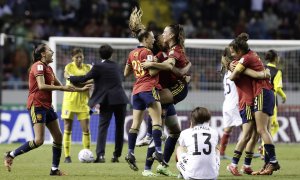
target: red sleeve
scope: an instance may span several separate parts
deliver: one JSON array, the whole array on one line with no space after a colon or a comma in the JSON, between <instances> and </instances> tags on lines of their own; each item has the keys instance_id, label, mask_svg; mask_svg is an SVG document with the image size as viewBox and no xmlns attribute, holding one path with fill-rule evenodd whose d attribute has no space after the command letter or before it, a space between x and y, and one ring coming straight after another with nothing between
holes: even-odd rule
<instances>
[{"instance_id":1,"label":"red sleeve","mask_svg":"<svg viewBox=\"0 0 300 180\"><path fill-rule=\"evenodd\" d=\"M181 54L179 52L174 49L172 49L169 53L169 58L173 58L177 60L180 59Z\"/></svg>"},{"instance_id":2,"label":"red sleeve","mask_svg":"<svg viewBox=\"0 0 300 180\"><path fill-rule=\"evenodd\" d=\"M141 57L140 55L141 59L141 62L149 61L153 61L154 59L152 51L148 49L143 50L141 53Z\"/></svg>"},{"instance_id":3,"label":"red sleeve","mask_svg":"<svg viewBox=\"0 0 300 180\"><path fill-rule=\"evenodd\" d=\"M249 68L249 67L251 63L251 59L247 56L243 56L238 62L242 64L245 68Z\"/></svg>"},{"instance_id":4,"label":"red sleeve","mask_svg":"<svg viewBox=\"0 0 300 180\"><path fill-rule=\"evenodd\" d=\"M39 63L36 63L32 65L31 69L33 73L33 74L35 77L40 75L44 75L45 70L45 66L43 64Z\"/></svg>"}]
</instances>

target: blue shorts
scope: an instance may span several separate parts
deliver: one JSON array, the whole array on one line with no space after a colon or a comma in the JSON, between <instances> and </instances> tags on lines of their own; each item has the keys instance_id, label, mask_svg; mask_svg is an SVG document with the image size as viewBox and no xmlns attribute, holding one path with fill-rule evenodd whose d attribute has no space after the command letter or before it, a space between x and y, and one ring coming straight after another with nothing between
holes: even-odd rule
<instances>
[{"instance_id":1,"label":"blue shorts","mask_svg":"<svg viewBox=\"0 0 300 180\"><path fill-rule=\"evenodd\" d=\"M253 113L253 106L246 105L244 109L242 110L240 110L240 115L242 119L242 123L244 124L248 122L249 121L250 121L254 120Z\"/></svg>"},{"instance_id":2,"label":"blue shorts","mask_svg":"<svg viewBox=\"0 0 300 180\"><path fill-rule=\"evenodd\" d=\"M53 108L48 109L43 107L39 107L31 106L30 111L30 116L33 124L38 123L46 123L46 124L50 122L54 121L58 119L58 117L56 113Z\"/></svg>"},{"instance_id":3,"label":"blue shorts","mask_svg":"<svg viewBox=\"0 0 300 180\"><path fill-rule=\"evenodd\" d=\"M171 92L173 96L174 105L175 104L176 104L181 101L184 100L188 93L188 84L183 82L179 80L178 80L176 84L173 86L168 88Z\"/></svg>"},{"instance_id":4,"label":"blue shorts","mask_svg":"<svg viewBox=\"0 0 300 180\"><path fill-rule=\"evenodd\" d=\"M255 97L254 104L254 112L261 111L269 115L270 116L274 115L273 114L275 103L274 91L272 90L263 89L261 93L257 96Z\"/></svg>"},{"instance_id":5,"label":"blue shorts","mask_svg":"<svg viewBox=\"0 0 300 180\"><path fill-rule=\"evenodd\" d=\"M166 117L176 115L177 114L175 108L174 104L164 104L166 105L162 105L163 110L167 111L166 112Z\"/></svg>"},{"instance_id":6,"label":"blue shorts","mask_svg":"<svg viewBox=\"0 0 300 180\"><path fill-rule=\"evenodd\" d=\"M152 91L142 92L136 94L132 96L132 101L133 109L138 110L144 110L152 103L156 101L159 101L160 99L158 91L154 88Z\"/></svg>"}]
</instances>

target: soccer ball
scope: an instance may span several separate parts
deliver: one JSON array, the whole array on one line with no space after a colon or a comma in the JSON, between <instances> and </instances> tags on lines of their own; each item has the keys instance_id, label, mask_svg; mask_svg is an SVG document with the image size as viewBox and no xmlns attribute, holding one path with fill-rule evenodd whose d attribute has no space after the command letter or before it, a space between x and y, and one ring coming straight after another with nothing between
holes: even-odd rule
<instances>
[{"instance_id":1,"label":"soccer ball","mask_svg":"<svg viewBox=\"0 0 300 180\"><path fill-rule=\"evenodd\" d=\"M79 152L78 157L79 161L83 163L90 163L94 161L94 157L92 151L88 149L83 149Z\"/></svg>"}]
</instances>

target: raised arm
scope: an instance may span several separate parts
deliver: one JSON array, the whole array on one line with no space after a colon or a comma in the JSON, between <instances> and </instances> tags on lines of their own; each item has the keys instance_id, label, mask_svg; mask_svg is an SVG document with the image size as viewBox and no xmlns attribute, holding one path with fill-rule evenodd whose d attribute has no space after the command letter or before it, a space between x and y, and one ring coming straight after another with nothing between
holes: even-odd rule
<instances>
[{"instance_id":1,"label":"raised arm","mask_svg":"<svg viewBox=\"0 0 300 180\"><path fill-rule=\"evenodd\" d=\"M186 75L190 68L192 64L191 63L190 61L184 68L178 68L174 66L172 70L172 71L176 76L181 77L185 75Z\"/></svg>"},{"instance_id":2,"label":"raised arm","mask_svg":"<svg viewBox=\"0 0 300 180\"><path fill-rule=\"evenodd\" d=\"M258 79L265 79L270 78L271 74L270 75L270 70L268 69L266 69L262 71L255 71L251 69L247 68L246 68L244 72L242 73L253 78Z\"/></svg>"}]
</instances>

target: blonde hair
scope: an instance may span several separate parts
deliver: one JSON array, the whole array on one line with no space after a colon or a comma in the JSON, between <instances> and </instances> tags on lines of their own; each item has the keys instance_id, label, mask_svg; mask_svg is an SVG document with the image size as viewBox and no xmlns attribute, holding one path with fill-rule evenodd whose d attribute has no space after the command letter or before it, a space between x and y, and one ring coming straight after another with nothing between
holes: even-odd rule
<instances>
[{"instance_id":1,"label":"blonde hair","mask_svg":"<svg viewBox=\"0 0 300 180\"><path fill-rule=\"evenodd\" d=\"M144 25L142 24L141 20L142 14L143 16L143 12L142 10L135 7L132 12L130 16L129 23L129 27L132 32L132 35L137 38L140 42L144 39L142 38L148 37L149 33L149 31L146 31L146 29Z\"/></svg>"}]
</instances>

